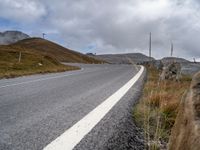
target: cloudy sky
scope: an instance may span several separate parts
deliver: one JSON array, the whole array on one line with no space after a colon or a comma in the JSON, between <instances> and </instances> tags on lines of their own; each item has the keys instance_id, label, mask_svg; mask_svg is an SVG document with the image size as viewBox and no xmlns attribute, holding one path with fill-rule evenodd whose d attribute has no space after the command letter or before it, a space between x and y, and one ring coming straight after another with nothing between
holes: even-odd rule
<instances>
[{"instance_id":1,"label":"cloudy sky","mask_svg":"<svg viewBox=\"0 0 200 150\"><path fill-rule=\"evenodd\" d=\"M174 56L183 57L191 60L193 57L200 58L200 0L0 0L0 31L9 30L19 30L29 34L32 36L41 36L43 32L47 34L47 39L52 40L72 49L82 52L82 53L91 52L99 54L108 53L116 53L141 52L148 55L148 40L149 32L152 32L152 53L153 57L159 58L170 55L170 43L174 42Z\"/></svg>"}]
</instances>

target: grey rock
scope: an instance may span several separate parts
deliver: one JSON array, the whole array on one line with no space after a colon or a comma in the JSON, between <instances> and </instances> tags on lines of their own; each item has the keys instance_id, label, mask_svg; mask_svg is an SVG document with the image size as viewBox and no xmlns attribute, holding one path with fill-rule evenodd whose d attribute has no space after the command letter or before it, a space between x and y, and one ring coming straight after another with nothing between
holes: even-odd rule
<instances>
[{"instance_id":1,"label":"grey rock","mask_svg":"<svg viewBox=\"0 0 200 150\"><path fill-rule=\"evenodd\" d=\"M172 63L167 66L163 67L163 70L160 77L161 80L170 79L178 81L180 78L181 71L181 67L180 63L179 63L175 62L177 63Z\"/></svg>"}]
</instances>

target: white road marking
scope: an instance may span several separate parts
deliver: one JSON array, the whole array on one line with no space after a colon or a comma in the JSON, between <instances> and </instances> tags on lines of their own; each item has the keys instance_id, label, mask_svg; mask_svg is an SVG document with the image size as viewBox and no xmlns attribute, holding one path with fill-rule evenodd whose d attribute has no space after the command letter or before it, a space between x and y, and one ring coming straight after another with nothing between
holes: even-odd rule
<instances>
[{"instance_id":1,"label":"white road marking","mask_svg":"<svg viewBox=\"0 0 200 150\"><path fill-rule=\"evenodd\" d=\"M25 84L31 83L35 82L48 80L51 79L55 79L69 76L77 74L77 72L74 73L63 75L54 76L52 77L42 78L34 80L27 81L18 83L11 84L0 86L0 88L3 88L13 86ZM83 68L81 68L81 70L78 71L83 71L85 69ZM78 72L79 73L81 72Z\"/></svg>"},{"instance_id":2,"label":"white road marking","mask_svg":"<svg viewBox=\"0 0 200 150\"><path fill-rule=\"evenodd\" d=\"M103 102L94 109L79 121L67 130L43 149L44 150L72 150L84 137L86 135L94 128L97 124L112 108L128 91L136 82L140 77L142 74L144 70L144 68L142 65L141 68L139 72L130 80L122 87L109 97Z\"/></svg>"}]
</instances>

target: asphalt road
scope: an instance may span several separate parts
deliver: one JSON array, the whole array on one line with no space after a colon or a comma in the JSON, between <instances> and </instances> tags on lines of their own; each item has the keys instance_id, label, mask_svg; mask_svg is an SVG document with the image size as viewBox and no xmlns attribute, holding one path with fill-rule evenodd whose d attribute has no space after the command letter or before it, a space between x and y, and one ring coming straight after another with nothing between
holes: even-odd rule
<instances>
[{"instance_id":1,"label":"asphalt road","mask_svg":"<svg viewBox=\"0 0 200 150\"><path fill-rule=\"evenodd\" d=\"M110 65L107 64L103 65L81 65L82 70L51 74L41 75L36 75L17 78L0 80L0 150L41 150L81 119L103 102L107 98L114 93L130 80L138 71L140 69L130 65ZM114 120L119 112L115 112L115 117L110 118L108 113L97 125L76 147L75 149L101 149L100 148L107 149L104 145L100 145L106 143L106 134L110 139L113 133L112 130L107 130L113 126L107 127L107 122L111 122L112 126L116 120ZM134 92L130 92L125 98L135 101L132 97L137 94L142 85L142 80L134 85L136 88ZM118 103L117 104L121 109L124 104Z\"/></svg>"}]
</instances>

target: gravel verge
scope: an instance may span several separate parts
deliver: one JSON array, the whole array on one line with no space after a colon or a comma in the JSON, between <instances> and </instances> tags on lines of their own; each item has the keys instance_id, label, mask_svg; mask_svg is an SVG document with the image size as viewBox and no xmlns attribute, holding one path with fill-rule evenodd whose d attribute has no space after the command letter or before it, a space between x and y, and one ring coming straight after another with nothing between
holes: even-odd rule
<instances>
[{"instance_id":1,"label":"gravel verge","mask_svg":"<svg viewBox=\"0 0 200 150\"><path fill-rule=\"evenodd\" d=\"M142 93L143 86L146 79L146 69L143 74L140 78L135 84L126 94L113 108L92 130L74 149L77 150L143 150L145 147L143 134L141 129L136 126L132 115L134 103L135 105L139 99Z\"/></svg>"}]
</instances>

